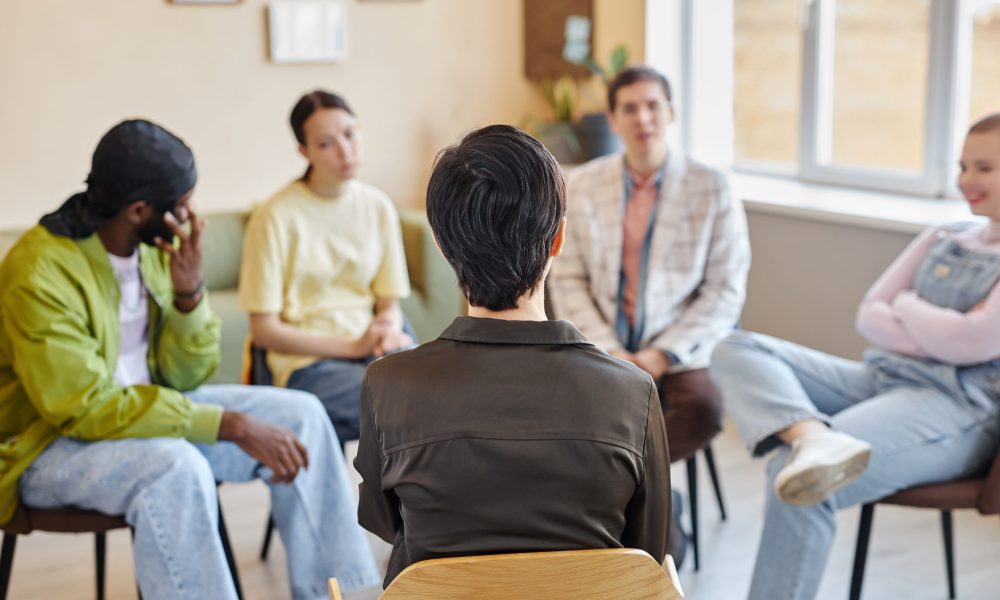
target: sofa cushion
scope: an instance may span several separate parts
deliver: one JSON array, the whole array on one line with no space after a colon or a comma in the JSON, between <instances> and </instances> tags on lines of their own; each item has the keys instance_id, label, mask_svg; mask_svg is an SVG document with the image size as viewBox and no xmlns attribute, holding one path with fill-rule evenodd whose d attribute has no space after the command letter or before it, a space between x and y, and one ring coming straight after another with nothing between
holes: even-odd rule
<instances>
[{"instance_id":1,"label":"sofa cushion","mask_svg":"<svg viewBox=\"0 0 1000 600\"><path fill-rule=\"evenodd\" d=\"M434 339L459 315L465 313L464 299L459 290L456 275L438 249L424 211L413 209L400 209L399 213L407 265L412 291L410 296L401 302L402 308L417 336L417 341L423 343Z\"/></svg>"},{"instance_id":2,"label":"sofa cushion","mask_svg":"<svg viewBox=\"0 0 1000 600\"><path fill-rule=\"evenodd\" d=\"M243 355L243 347L245 339L248 334L248 319L247 314L239 310L238 301L238 294L235 288L211 291L209 297L210 305L214 313L220 317L222 330L220 366L218 371L209 383L240 383Z\"/></svg>"},{"instance_id":3,"label":"sofa cushion","mask_svg":"<svg viewBox=\"0 0 1000 600\"><path fill-rule=\"evenodd\" d=\"M219 290L237 287L241 261L244 230L248 214L244 212L230 212L205 215L206 227L203 239L203 269L208 290Z\"/></svg>"}]
</instances>

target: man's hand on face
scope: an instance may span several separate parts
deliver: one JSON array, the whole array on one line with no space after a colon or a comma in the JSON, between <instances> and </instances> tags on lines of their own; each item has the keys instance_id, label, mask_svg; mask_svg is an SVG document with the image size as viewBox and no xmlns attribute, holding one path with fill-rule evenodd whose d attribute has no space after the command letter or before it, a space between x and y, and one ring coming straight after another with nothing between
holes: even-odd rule
<instances>
[{"instance_id":1,"label":"man's hand on face","mask_svg":"<svg viewBox=\"0 0 1000 600\"><path fill-rule=\"evenodd\" d=\"M204 285L202 270L202 254L201 235L206 223L199 219L192 209L188 207L188 220L191 224L190 232L186 232L175 216L168 211L164 216L164 222L179 242L176 247L169 241L159 237L155 239L156 246L170 256L170 268L172 281L175 292L175 307L183 312L191 311L200 301L203 294L201 289Z\"/></svg>"},{"instance_id":2,"label":"man's hand on face","mask_svg":"<svg viewBox=\"0 0 1000 600\"><path fill-rule=\"evenodd\" d=\"M274 473L270 483L292 483L300 469L308 468L308 454L305 447L294 434L287 430L242 413L226 411L223 415L219 431L219 440L234 442L249 455Z\"/></svg>"}]
</instances>

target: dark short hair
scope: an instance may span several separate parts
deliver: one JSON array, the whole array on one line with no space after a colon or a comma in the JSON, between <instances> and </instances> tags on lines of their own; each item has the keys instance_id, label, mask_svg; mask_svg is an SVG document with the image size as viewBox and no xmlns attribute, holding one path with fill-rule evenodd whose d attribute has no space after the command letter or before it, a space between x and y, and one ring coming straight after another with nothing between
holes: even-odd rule
<instances>
[{"instance_id":1,"label":"dark short hair","mask_svg":"<svg viewBox=\"0 0 1000 600\"><path fill-rule=\"evenodd\" d=\"M304 124L308 118L320 108L345 110L348 114L355 115L347 103L341 96L321 89L317 89L304 95L297 102L290 113L290 124L296 139L301 144L305 144Z\"/></svg>"},{"instance_id":2,"label":"dark short hair","mask_svg":"<svg viewBox=\"0 0 1000 600\"><path fill-rule=\"evenodd\" d=\"M981 133L990 133L1000 131L1000 112L989 114L977 120L969 129L968 134Z\"/></svg>"},{"instance_id":3,"label":"dark short hair","mask_svg":"<svg viewBox=\"0 0 1000 600\"><path fill-rule=\"evenodd\" d=\"M607 96L609 111L614 112L616 105L616 95L618 90L623 87L642 81L650 81L658 83L662 86L666 99L668 103L672 101L672 96L669 82L665 76L654 69L647 66L639 65L626 68L618 73L608 85L608 94Z\"/></svg>"},{"instance_id":4,"label":"dark short hair","mask_svg":"<svg viewBox=\"0 0 1000 600\"><path fill-rule=\"evenodd\" d=\"M560 166L544 146L525 132L507 125L493 125L469 133L458 143L439 152L427 189L427 215L437 241L445 257L456 272L460 287L471 305L498 311L516 308L520 297L538 287L542 281L554 241L566 211L565 186Z\"/></svg>"}]
</instances>

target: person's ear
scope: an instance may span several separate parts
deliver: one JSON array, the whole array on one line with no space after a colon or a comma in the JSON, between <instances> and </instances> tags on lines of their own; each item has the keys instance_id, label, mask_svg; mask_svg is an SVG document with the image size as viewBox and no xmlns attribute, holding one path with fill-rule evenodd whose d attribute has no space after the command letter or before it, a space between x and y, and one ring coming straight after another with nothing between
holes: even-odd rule
<instances>
[{"instance_id":1,"label":"person's ear","mask_svg":"<svg viewBox=\"0 0 1000 600\"><path fill-rule=\"evenodd\" d=\"M554 258L560 255L563 249L565 241L567 219L564 217L561 222L558 230L553 240L552 246L550 250L550 256Z\"/></svg>"},{"instance_id":2,"label":"person's ear","mask_svg":"<svg viewBox=\"0 0 1000 600\"><path fill-rule=\"evenodd\" d=\"M300 155L308 160L308 157L305 144L300 144L298 147L298 151Z\"/></svg>"},{"instance_id":3,"label":"person's ear","mask_svg":"<svg viewBox=\"0 0 1000 600\"><path fill-rule=\"evenodd\" d=\"M137 225L142 225L147 219L152 206L149 203L143 200L138 200L127 205L123 212L128 222Z\"/></svg>"}]
</instances>

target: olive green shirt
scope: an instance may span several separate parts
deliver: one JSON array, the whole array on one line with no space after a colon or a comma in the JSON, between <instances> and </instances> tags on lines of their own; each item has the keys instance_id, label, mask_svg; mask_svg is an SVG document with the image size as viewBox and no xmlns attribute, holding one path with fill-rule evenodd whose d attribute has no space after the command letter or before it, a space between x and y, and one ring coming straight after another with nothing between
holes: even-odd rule
<instances>
[{"instance_id":1,"label":"olive green shirt","mask_svg":"<svg viewBox=\"0 0 1000 600\"><path fill-rule=\"evenodd\" d=\"M138 437L183 437L193 442L210 443L217 439L222 412L221 406L193 403L181 393L199 386L216 371L219 360L220 324L204 297L195 309L184 314L174 308L168 256L153 247L140 246L140 273L149 295L149 368L152 384L121 387L114 380L119 340L119 286L102 243L96 235L77 240L53 234L37 225L24 234L0 264L0 523L6 523L17 509L19 476L50 443L62 436L88 441Z\"/></svg>"}]
</instances>

